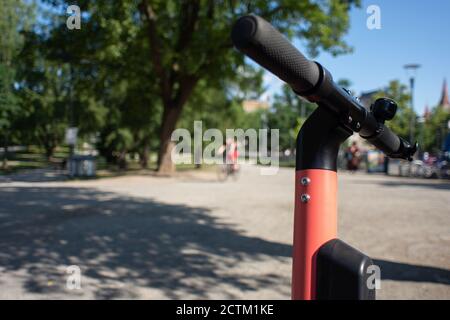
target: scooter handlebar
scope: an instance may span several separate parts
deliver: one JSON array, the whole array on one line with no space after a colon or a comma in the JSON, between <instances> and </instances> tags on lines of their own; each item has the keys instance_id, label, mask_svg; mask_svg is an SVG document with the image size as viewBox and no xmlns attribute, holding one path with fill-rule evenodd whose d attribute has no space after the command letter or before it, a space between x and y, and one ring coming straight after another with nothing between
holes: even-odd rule
<instances>
[{"instance_id":1,"label":"scooter handlebar","mask_svg":"<svg viewBox=\"0 0 450 320\"><path fill-rule=\"evenodd\" d=\"M287 83L298 93L300 94L314 88L319 81L320 75L320 69L316 63L307 59L279 32L268 22L262 18L255 15L247 15L238 19L233 27L231 37L235 47Z\"/></svg>"},{"instance_id":2,"label":"scooter handlebar","mask_svg":"<svg viewBox=\"0 0 450 320\"><path fill-rule=\"evenodd\" d=\"M372 114L367 112L364 107L354 101L353 97L333 82L331 74L324 68L317 63L309 60L301 53L279 32L268 22L260 17L252 14L241 17L237 20L232 29L231 38L236 48L288 84L298 94L307 98L311 101L324 104L338 112L347 112L356 118L360 118L360 135L389 156L393 158L411 159L417 149L417 144L412 145L400 138L382 123L378 123Z\"/></svg>"},{"instance_id":3,"label":"scooter handlebar","mask_svg":"<svg viewBox=\"0 0 450 320\"><path fill-rule=\"evenodd\" d=\"M414 155L417 150L417 143L413 145L404 140L399 137L386 126L384 124L380 124L375 135L373 137L365 138L373 145L382 151L388 156L392 158L396 158L408 160L412 160L412 156Z\"/></svg>"}]
</instances>

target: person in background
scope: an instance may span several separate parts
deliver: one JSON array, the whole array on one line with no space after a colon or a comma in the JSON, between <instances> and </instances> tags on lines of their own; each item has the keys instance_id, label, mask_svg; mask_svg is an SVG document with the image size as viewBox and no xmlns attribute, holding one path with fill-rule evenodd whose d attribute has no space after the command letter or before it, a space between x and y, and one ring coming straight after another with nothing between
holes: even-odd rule
<instances>
[{"instance_id":1,"label":"person in background","mask_svg":"<svg viewBox=\"0 0 450 320\"><path fill-rule=\"evenodd\" d=\"M227 142L227 158L229 164L233 166L232 167L234 171L238 170L238 162L237 164L238 156L238 148L237 141L234 139L229 139Z\"/></svg>"},{"instance_id":2,"label":"person in background","mask_svg":"<svg viewBox=\"0 0 450 320\"><path fill-rule=\"evenodd\" d=\"M360 161L360 151L357 145L356 141L354 141L351 146L347 149L347 169L352 172L356 172L358 170Z\"/></svg>"},{"instance_id":3,"label":"person in background","mask_svg":"<svg viewBox=\"0 0 450 320\"><path fill-rule=\"evenodd\" d=\"M236 171L239 169L238 164L238 146L237 142L233 139L227 139L225 143L218 149L218 153L223 155L223 163L228 165L230 167L231 171Z\"/></svg>"}]
</instances>

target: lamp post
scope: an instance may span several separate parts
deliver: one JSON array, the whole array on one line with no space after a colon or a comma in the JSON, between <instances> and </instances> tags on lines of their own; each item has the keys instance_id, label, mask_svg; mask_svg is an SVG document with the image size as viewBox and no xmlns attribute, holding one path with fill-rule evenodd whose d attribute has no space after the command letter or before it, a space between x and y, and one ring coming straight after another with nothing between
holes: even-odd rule
<instances>
[{"instance_id":1,"label":"lamp post","mask_svg":"<svg viewBox=\"0 0 450 320\"><path fill-rule=\"evenodd\" d=\"M420 156L422 156L424 151L423 147L424 145L424 133L426 118L423 116L422 116L417 119L417 120L420 125L420 134L419 145L420 151L419 149Z\"/></svg>"},{"instance_id":2,"label":"lamp post","mask_svg":"<svg viewBox=\"0 0 450 320\"><path fill-rule=\"evenodd\" d=\"M414 128L415 122L414 101L414 94L415 80L416 72L421 66L418 64L406 64L408 65L404 65L404 69L406 70L409 75L410 85L410 103L412 112L409 125L409 139L410 143L414 143Z\"/></svg>"}]
</instances>

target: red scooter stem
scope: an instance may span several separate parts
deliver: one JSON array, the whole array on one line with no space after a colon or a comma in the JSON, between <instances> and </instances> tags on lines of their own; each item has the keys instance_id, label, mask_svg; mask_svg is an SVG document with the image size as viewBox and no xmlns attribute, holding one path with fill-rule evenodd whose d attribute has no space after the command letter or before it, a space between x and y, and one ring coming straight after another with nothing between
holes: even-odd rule
<instances>
[{"instance_id":1,"label":"red scooter stem","mask_svg":"<svg viewBox=\"0 0 450 320\"><path fill-rule=\"evenodd\" d=\"M283 36L262 18L254 15L247 15L239 19L233 27L231 36L235 47L291 86L296 93L319 106L308 118L303 125L297 138L296 151L296 171L292 293L292 299L375 299L375 291L367 286L368 268L374 263L369 257L341 241L337 237L337 158L340 145L355 132L391 157L397 158L410 159L416 150L416 145L412 145L400 138L384 125L384 121L391 119L395 113L392 103L386 104L386 100L374 104L371 111L367 110L346 90L337 85L333 80L329 71L318 63L309 60L302 54Z\"/></svg>"},{"instance_id":2,"label":"red scooter stem","mask_svg":"<svg viewBox=\"0 0 450 320\"><path fill-rule=\"evenodd\" d=\"M316 256L319 249L326 242L337 237L337 173L331 170L317 169L308 169L296 171L295 203L293 257L292 288L292 299L297 299L308 300L316 298Z\"/></svg>"},{"instance_id":3,"label":"red scooter stem","mask_svg":"<svg viewBox=\"0 0 450 320\"><path fill-rule=\"evenodd\" d=\"M370 258L337 238L337 158L340 145L355 132L391 157L406 159L410 159L416 150L416 146L408 143L400 138L384 125L384 121L391 119L395 113L392 102L384 100L375 103L370 112L346 90L336 84L329 71L318 63L309 60L302 54L283 36L264 19L254 15L247 15L239 19L234 25L231 36L235 47L287 83L297 94L320 106L308 117L297 136L296 161L294 237L292 281L292 299L375 299L375 291L367 285L368 271L373 262Z\"/></svg>"}]
</instances>

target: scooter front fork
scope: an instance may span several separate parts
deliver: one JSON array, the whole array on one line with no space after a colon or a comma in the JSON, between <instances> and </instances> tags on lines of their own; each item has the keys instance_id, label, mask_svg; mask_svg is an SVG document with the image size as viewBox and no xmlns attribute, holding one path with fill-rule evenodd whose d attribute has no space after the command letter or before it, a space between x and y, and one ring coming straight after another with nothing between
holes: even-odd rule
<instances>
[{"instance_id":1,"label":"scooter front fork","mask_svg":"<svg viewBox=\"0 0 450 320\"><path fill-rule=\"evenodd\" d=\"M337 238L337 171L321 169L296 170L294 232L293 253L292 294L292 299L297 299L308 300L316 298L316 290L317 268L316 261L319 248L330 240Z\"/></svg>"}]
</instances>

